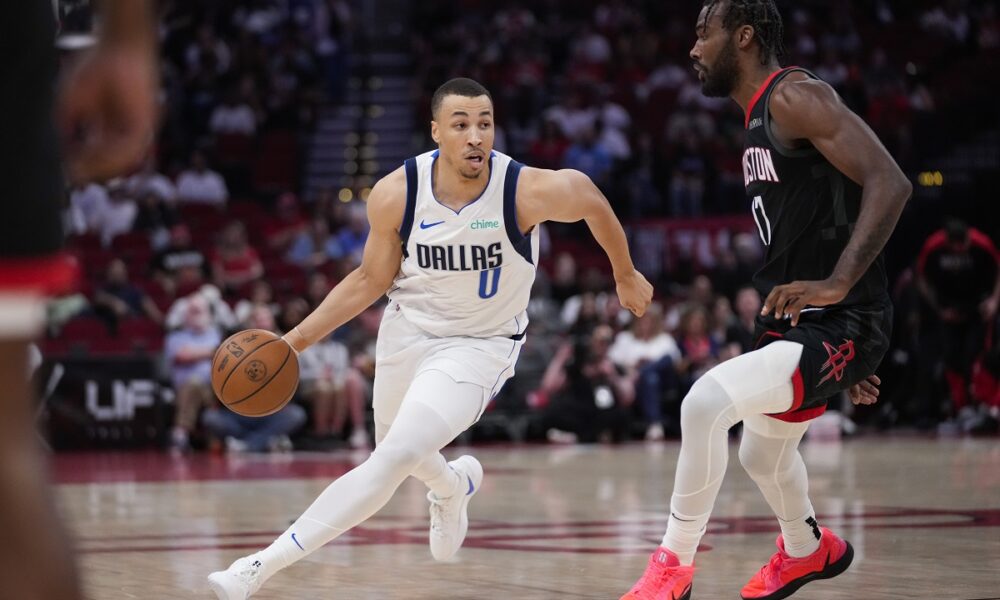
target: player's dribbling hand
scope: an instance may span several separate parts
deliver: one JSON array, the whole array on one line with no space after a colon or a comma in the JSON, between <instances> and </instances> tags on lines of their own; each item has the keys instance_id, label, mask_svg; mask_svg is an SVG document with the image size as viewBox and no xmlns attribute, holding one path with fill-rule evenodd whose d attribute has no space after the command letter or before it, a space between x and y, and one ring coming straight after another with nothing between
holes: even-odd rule
<instances>
[{"instance_id":1,"label":"player's dribbling hand","mask_svg":"<svg viewBox=\"0 0 1000 600\"><path fill-rule=\"evenodd\" d=\"M157 72L154 53L142 44L100 43L79 58L62 81L57 107L57 120L65 140L67 174L73 183L104 180L123 174L140 163L154 138L156 116Z\"/></svg>"},{"instance_id":2,"label":"player's dribbling hand","mask_svg":"<svg viewBox=\"0 0 1000 600\"><path fill-rule=\"evenodd\" d=\"M817 307L831 305L843 300L849 290L845 290L829 280L819 281L797 281L787 284L775 286L768 295L761 310L761 315L765 316L773 312L775 319L790 319L793 327L798 325L800 311L809 306Z\"/></svg>"},{"instance_id":3,"label":"player's dribbling hand","mask_svg":"<svg viewBox=\"0 0 1000 600\"><path fill-rule=\"evenodd\" d=\"M877 402L879 394L879 390L877 387L881 382L879 377L873 374L868 377L863 381L850 387L848 391L851 400L854 405L870 405Z\"/></svg>"},{"instance_id":4,"label":"player's dribbling hand","mask_svg":"<svg viewBox=\"0 0 1000 600\"><path fill-rule=\"evenodd\" d=\"M640 272L634 270L622 277L615 276L617 294L621 305L638 317L642 316L651 302L653 294L653 287Z\"/></svg>"}]
</instances>

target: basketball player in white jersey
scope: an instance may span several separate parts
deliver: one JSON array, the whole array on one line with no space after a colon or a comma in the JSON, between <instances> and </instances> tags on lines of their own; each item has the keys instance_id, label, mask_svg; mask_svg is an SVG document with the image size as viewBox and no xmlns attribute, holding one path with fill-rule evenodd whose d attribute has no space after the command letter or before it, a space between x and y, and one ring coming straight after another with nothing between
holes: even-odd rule
<instances>
[{"instance_id":1,"label":"basketball player in white jersey","mask_svg":"<svg viewBox=\"0 0 1000 600\"><path fill-rule=\"evenodd\" d=\"M371 229L360 266L334 288L318 308L283 338L299 353L388 293L389 298L377 340L374 404L377 447L369 459L331 484L283 534L264 550L235 561L229 569L209 575L209 583L221 600L245 600L275 573L311 553L376 513L410 474L428 485L431 517L430 542L432 555L440 561L449 558L462 546L468 525L467 504L484 479L481 464L469 455L448 463L439 451L476 422L505 381L512 376L527 325L526 309L538 259L537 226L545 221L574 222L583 219L610 259L621 305L641 316L652 298L652 287L632 264L623 230L604 196L586 176L573 170L552 171L525 167L493 149L494 115L490 93L477 82L460 77L444 84L433 94L431 132L439 149L410 159L375 185L367 202Z\"/></svg>"}]
</instances>

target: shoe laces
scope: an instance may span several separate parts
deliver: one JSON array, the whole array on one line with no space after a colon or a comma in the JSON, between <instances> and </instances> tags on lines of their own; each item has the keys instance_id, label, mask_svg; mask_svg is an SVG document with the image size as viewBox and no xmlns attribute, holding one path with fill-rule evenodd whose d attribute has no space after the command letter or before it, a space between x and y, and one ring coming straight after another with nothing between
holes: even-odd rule
<instances>
[{"instance_id":1,"label":"shoe laces","mask_svg":"<svg viewBox=\"0 0 1000 600\"><path fill-rule=\"evenodd\" d=\"M779 577L785 562L788 557L782 552L779 551L774 554L766 565L763 566L760 570L760 578L766 582L771 579Z\"/></svg>"},{"instance_id":2,"label":"shoe laces","mask_svg":"<svg viewBox=\"0 0 1000 600\"><path fill-rule=\"evenodd\" d=\"M261 570L261 564L259 560L255 558L246 560L239 568L236 573L239 579L247 584L249 593L253 593L259 587Z\"/></svg>"},{"instance_id":3,"label":"shoe laces","mask_svg":"<svg viewBox=\"0 0 1000 600\"><path fill-rule=\"evenodd\" d=\"M654 596L657 591L665 587L673 585L678 577L682 576L682 568L675 566L666 566L655 562L647 568L647 570L633 588L633 593L638 595L643 600L654 600Z\"/></svg>"},{"instance_id":4,"label":"shoe laces","mask_svg":"<svg viewBox=\"0 0 1000 600\"><path fill-rule=\"evenodd\" d=\"M431 525L434 532L439 533L443 532L445 528L445 524L449 522L453 515L453 508L455 503L450 502L451 498L440 499L432 493L428 493L428 500L430 501L432 514Z\"/></svg>"}]
</instances>

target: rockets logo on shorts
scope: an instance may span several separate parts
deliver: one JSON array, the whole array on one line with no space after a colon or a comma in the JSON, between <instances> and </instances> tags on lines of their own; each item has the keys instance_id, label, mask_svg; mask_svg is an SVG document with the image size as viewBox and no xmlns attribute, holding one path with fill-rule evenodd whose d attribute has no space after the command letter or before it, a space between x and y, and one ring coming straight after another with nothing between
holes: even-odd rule
<instances>
[{"instance_id":1,"label":"rockets logo on shorts","mask_svg":"<svg viewBox=\"0 0 1000 600\"><path fill-rule=\"evenodd\" d=\"M843 344L838 347L830 344L824 341L823 345L829 356L828 360L821 365L820 372L825 374L818 382L817 387L833 377L838 382L842 380L845 369L847 365L855 356L855 351L853 341L845 339Z\"/></svg>"}]
</instances>

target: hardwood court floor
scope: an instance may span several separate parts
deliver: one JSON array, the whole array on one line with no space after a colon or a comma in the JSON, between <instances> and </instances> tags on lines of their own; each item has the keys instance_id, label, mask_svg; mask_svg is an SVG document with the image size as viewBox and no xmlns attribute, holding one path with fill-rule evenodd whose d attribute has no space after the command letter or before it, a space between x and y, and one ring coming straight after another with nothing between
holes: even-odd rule
<instances>
[{"instance_id":1,"label":"hardwood court floor","mask_svg":"<svg viewBox=\"0 0 1000 600\"><path fill-rule=\"evenodd\" d=\"M374 519L273 578L254 599L323 600L570 599L616 600L640 575L665 526L678 444L570 447L479 448L472 450L487 469L483 487L471 505L472 526L465 546L451 564L434 563L426 546L427 506L422 486L411 479ZM77 537L87 599L123 599L214 598L205 583L205 575L270 542L329 482L366 454L337 453L225 458L200 455L178 459L158 454L59 455L54 460L60 502ZM794 597L815 600L1000 599L1000 439L866 438L839 443L807 442L802 450L811 474L812 496L821 522L853 542L857 555L852 569L837 579L809 584ZM778 527L758 491L739 465L732 446L729 470L699 557L693 599L736 599L742 585L770 556ZM461 455L463 449L448 449L448 456Z\"/></svg>"}]
</instances>

